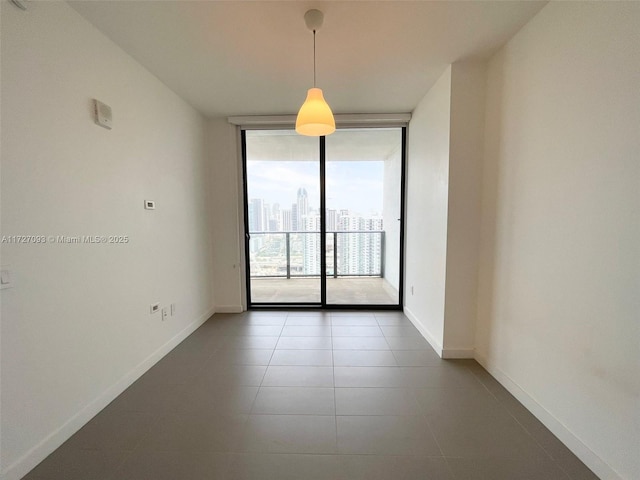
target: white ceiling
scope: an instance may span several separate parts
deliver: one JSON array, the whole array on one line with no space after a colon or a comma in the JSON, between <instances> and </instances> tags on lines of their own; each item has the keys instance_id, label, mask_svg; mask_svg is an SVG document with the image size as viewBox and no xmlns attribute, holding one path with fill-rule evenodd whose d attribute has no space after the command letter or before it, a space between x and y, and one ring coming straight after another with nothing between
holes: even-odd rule
<instances>
[{"instance_id":1,"label":"white ceiling","mask_svg":"<svg viewBox=\"0 0 640 480\"><path fill-rule=\"evenodd\" d=\"M328 1L135 1L89 0L70 2L71 6L178 94L206 116L287 114L296 113L313 82L312 35L306 28L302 15L310 8L318 8L325 13L324 25L317 35L317 82L335 113L386 113L411 111L449 63L465 59L486 59L543 7L546 2L530 1Z\"/></svg>"}]
</instances>

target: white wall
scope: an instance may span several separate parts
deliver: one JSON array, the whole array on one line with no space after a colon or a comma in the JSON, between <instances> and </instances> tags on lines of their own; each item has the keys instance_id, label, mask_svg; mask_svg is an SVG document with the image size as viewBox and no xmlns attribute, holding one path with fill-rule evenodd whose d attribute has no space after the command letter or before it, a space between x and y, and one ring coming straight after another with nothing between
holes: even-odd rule
<instances>
[{"instance_id":1,"label":"white wall","mask_svg":"<svg viewBox=\"0 0 640 480\"><path fill-rule=\"evenodd\" d=\"M444 312L447 247L447 230L451 85L451 65L420 102L414 111L409 126L407 171L405 259L406 257L405 287L406 291L404 310L436 350L441 353L444 335Z\"/></svg>"},{"instance_id":2,"label":"white wall","mask_svg":"<svg viewBox=\"0 0 640 480\"><path fill-rule=\"evenodd\" d=\"M409 128L407 183L407 212L405 312L441 356L448 358L473 358L474 354L479 233L480 229L480 200L483 145L486 71L484 64L460 62L449 66L438 81L423 98L413 113Z\"/></svg>"},{"instance_id":3,"label":"white wall","mask_svg":"<svg viewBox=\"0 0 640 480\"><path fill-rule=\"evenodd\" d=\"M640 479L638 448L640 441L640 159L640 4L631 2L550 3L492 59L489 66L486 125L486 145L477 344L478 359L602 478Z\"/></svg>"},{"instance_id":4,"label":"white wall","mask_svg":"<svg viewBox=\"0 0 640 480\"><path fill-rule=\"evenodd\" d=\"M477 282L480 228L480 208L485 107L486 69L484 63L458 62L451 65L451 110L447 234L447 247L443 353L445 357L473 357L474 353L477 300Z\"/></svg>"},{"instance_id":5,"label":"white wall","mask_svg":"<svg viewBox=\"0 0 640 480\"><path fill-rule=\"evenodd\" d=\"M129 243L116 245L74 244L2 244L2 265L10 264L16 286L2 291L2 470L6 479L18 478L33 467L160 357L211 314L213 305L207 177L203 118L63 2L29 2L25 13L8 2L2 2L2 148L2 235L128 235ZM109 131L92 123L91 98L98 98L113 107L114 129ZM152 302L177 303L177 315L164 322L148 311ZM156 200L156 211L144 211L142 199Z\"/></svg>"},{"instance_id":6,"label":"white wall","mask_svg":"<svg viewBox=\"0 0 640 480\"><path fill-rule=\"evenodd\" d=\"M211 165L211 192L213 207L212 217L214 222L213 237L214 284L216 312L241 312L244 304L243 296L244 268L242 261L243 256L244 240L241 236L243 229L241 163L238 152L238 138L235 126L229 124L226 119L212 119L208 122L207 135L209 161Z\"/></svg>"}]
</instances>

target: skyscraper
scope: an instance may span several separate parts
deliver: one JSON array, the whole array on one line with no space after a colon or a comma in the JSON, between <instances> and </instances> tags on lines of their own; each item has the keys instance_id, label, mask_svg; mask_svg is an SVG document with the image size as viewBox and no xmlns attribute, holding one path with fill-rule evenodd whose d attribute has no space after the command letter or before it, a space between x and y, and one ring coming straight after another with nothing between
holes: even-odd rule
<instances>
[{"instance_id":1,"label":"skyscraper","mask_svg":"<svg viewBox=\"0 0 640 480\"><path fill-rule=\"evenodd\" d=\"M309 214L304 216L303 230L306 232L314 232L302 234L303 240L303 273L306 275L320 275L320 216L315 214Z\"/></svg>"},{"instance_id":2,"label":"skyscraper","mask_svg":"<svg viewBox=\"0 0 640 480\"><path fill-rule=\"evenodd\" d=\"M291 209L291 221L290 230L293 231L297 231L299 230L298 226L299 220L298 212L298 208L296 203L293 203Z\"/></svg>"},{"instance_id":3,"label":"skyscraper","mask_svg":"<svg viewBox=\"0 0 640 480\"><path fill-rule=\"evenodd\" d=\"M283 231L291 231L292 229L292 211L290 210L281 210L280 213L280 230Z\"/></svg>"},{"instance_id":4,"label":"skyscraper","mask_svg":"<svg viewBox=\"0 0 640 480\"><path fill-rule=\"evenodd\" d=\"M334 209L327 209L326 212L326 229L328 232L337 230L338 225L338 220L339 216L336 210Z\"/></svg>"},{"instance_id":5,"label":"skyscraper","mask_svg":"<svg viewBox=\"0 0 640 480\"><path fill-rule=\"evenodd\" d=\"M260 232L264 231L265 224L264 213L264 203L263 199L250 199L248 207L248 214L249 232Z\"/></svg>"},{"instance_id":6,"label":"skyscraper","mask_svg":"<svg viewBox=\"0 0 640 480\"><path fill-rule=\"evenodd\" d=\"M343 233L338 234L338 259L339 265L338 272L342 275L379 275L381 267L381 250L382 240L380 232L383 227L382 217L364 217L353 215L340 216L340 229Z\"/></svg>"},{"instance_id":7,"label":"skyscraper","mask_svg":"<svg viewBox=\"0 0 640 480\"><path fill-rule=\"evenodd\" d=\"M298 189L297 195L297 199L296 203L292 207L292 226L294 230L299 231L305 230L304 218L309 212L308 199L308 195L306 189L302 187Z\"/></svg>"}]
</instances>

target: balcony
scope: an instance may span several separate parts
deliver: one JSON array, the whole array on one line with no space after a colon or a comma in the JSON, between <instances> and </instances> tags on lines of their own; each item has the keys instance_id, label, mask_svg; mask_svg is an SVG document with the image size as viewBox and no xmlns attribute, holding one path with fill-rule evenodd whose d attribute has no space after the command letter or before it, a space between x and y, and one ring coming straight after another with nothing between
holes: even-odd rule
<instances>
[{"instance_id":1,"label":"balcony","mask_svg":"<svg viewBox=\"0 0 640 480\"><path fill-rule=\"evenodd\" d=\"M255 232L250 234L249 250L251 275L251 303L320 303L320 231L282 232ZM385 231L327 231L326 243L327 303L342 305L358 304L377 305L392 305L398 303L398 292L385 277Z\"/></svg>"}]
</instances>

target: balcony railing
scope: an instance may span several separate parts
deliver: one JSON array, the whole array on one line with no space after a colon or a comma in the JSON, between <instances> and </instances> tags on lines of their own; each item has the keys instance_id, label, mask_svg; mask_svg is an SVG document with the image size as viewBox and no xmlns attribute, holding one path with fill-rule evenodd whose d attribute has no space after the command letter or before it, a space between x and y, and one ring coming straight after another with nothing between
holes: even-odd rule
<instances>
[{"instance_id":1,"label":"balcony railing","mask_svg":"<svg viewBox=\"0 0 640 480\"><path fill-rule=\"evenodd\" d=\"M252 278L271 278L320 277L320 231L287 231L285 232L254 232L249 235L250 272ZM326 265L327 275L336 278L343 276L355 277L359 276L384 277L385 251L385 231L359 230L357 231L328 231L326 245Z\"/></svg>"}]
</instances>

